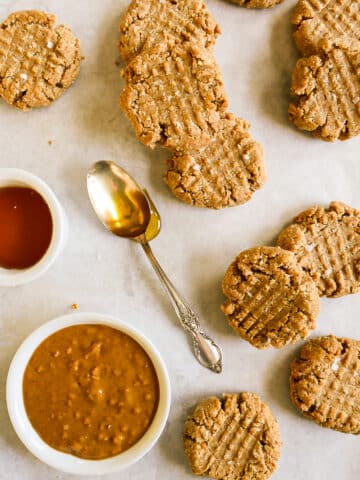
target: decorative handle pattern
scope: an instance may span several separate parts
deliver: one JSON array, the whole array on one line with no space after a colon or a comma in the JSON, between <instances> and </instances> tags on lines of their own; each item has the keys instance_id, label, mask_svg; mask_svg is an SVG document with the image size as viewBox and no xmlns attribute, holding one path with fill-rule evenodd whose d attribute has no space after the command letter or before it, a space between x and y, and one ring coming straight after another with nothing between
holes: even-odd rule
<instances>
[{"instance_id":1,"label":"decorative handle pattern","mask_svg":"<svg viewBox=\"0 0 360 480\"><path fill-rule=\"evenodd\" d=\"M198 361L204 366L217 373L222 372L222 353L220 349L216 344L201 328L198 317L186 301L181 296L163 270L153 253L150 246L143 236L140 242L146 254L170 299L182 326L192 337L195 355Z\"/></svg>"}]
</instances>

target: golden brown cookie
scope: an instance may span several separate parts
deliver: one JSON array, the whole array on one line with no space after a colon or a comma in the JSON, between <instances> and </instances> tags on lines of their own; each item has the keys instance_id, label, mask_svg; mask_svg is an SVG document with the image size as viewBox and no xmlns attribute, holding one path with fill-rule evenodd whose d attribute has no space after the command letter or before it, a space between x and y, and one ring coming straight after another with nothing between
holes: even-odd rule
<instances>
[{"instance_id":1,"label":"golden brown cookie","mask_svg":"<svg viewBox=\"0 0 360 480\"><path fill-rule=\"evenodd\" d=\"M127 83L120 97L120 103L121 107L132 123L139 140L146 145L152 148L159 144L173 150L191 151L207 144L220 127L222 117L226 111L227 103L221 73L212 53L207 49L196 45L192 42L186 42L181 45L168 38L167 40L143 51L132 60L124 70L123 75Z\"/></svg>"},{"instance_id":2,"label":"golden brown cookie","mask_svg":"<svg viewBox=\"0 0 360 480\"><path fill-rule=\"evenodd\" d=\"M295 98L294 102L289 106L289 117L298 128L312 132L315 136L328 141L339 139L344 140L360 134L360 24L359 20L360 8L358 0L345 1L341 0L321 0L317 2L311 2L307 0L299 0L294 13L293 22L297 27L294 35L297 46L305 57L299 60L293 73L291 93Z\"/></svg>"},{"instance_id":3,"label":"golden brown cookie","mask_svg":"<svg viewBox=\"0 0 360 480\"><path fill-rule=\"evenodd\" d=\"M121 37L119 47L123 58L129 62L123 73L126 83L120 98L120 105L131 122L140 141L151 148L160 145L170 149L174 155L169 161L165 179L173 193L182 200L193 205L210 208L221 208L246 202L265 181L262 147L251 138L247 123L226 112L227 102L222 77L211 48L221 30L202 0L133 0L125 14L120 25Z\"/></svg>"},{"instance_id":4,"label":"golden brown cookie","mask_svg":"<svg viewBox=\"0 0 360 480\"><path fill-rule=\"evenodd\" d=\"M292 76L291 94L295 97L294 102L289 107L289 116L291 120L298 128L312 132L315 136L328 141L339 139L344 140L360 134L360 43L347 45L343 43L331 48L328 52L323 51L317 55L302 58L298 61Z\"/></svg>"},{"instance_id":5,"label":"golden brown cookie","mask_svg":"<svg viewBox=\"0 0 360 480\"><path fill-rule=\"evenodd\" d=\"M217 209L241 204L249 200L257 189L261 188L266 179L265 169L263 159L263 150L260 144L254 141L249 132L249 124L244 120L237 118L231 114L226 114L219 129L211 140L208 145L203 148L188 154L177 151L168 162L168 169L165 176L165 180L174 194L180 199L187 203L200 207L215 208Z\"/></svg>"},{"instance_id":6,"label":"golden brown cookie","mask_svg":"<svg viewBox=\"0 0 360 480\"><path fill-rule=\"evenodd\" d=\"M360 5L358 0L352 0L348 1L340 0L319 0L315 2L307 0L299 0L296 6L292 21L296 28L294 36L297 46L304 56L318 53L324 44L329 46L338 40L346 39L352 43L360 40Z\"/></svg>"},{"instance_id":7,"label":"golden brown cookie","mask_svg":"<svg viewBox=\"0 0 360 480\"><path fill-rule=\"evenodd\" d=\"M259 9L270 8L282 2L284 0L230 0L231 2L247 8L255 9Z\"/></svg>"},{"instance_id":8,"label":"golden brown cookie","mask_svg":"<svg viewBox=\"0 0 360 480\"><path fill-rule=\"evenodd\" d=\"M200 402L186 420L184 431L184 450L194 474L205 475L215 479L224 480L267 480L275 470L280 456L281 440L278 423L267 405L262 402L258 395L251 393L241 393L239 394L224 394L222 398L211 397Z\"/></svg>"},{"instance_id":9,"label":"golden brown cookie","mask_svg":"<svg viewBox=\"0 0 360 480\"><path fill-rule=\"evenodd\" d=\"M290 382L290 395L295 406L306 416L322 426L331 428L345 433L360 434L360 341L331 336L321 337L310 340L302 349L299 356L292 364Z\"/></svg>"},{"instance_id":10,"label":"golden brown cookie","mask_svg":"<svg viewBox=\"0 0 360 480\"><path fill-rule=\"evenodd\" d=\"M192 41L196 44L206 47L212 46L220 32L220 28L202 0L133 0L124 14L119 27L120 33L119 50L124 60L128 62L140 53L145 43L148 48L162 42L164 35L171 34L180 42L187 41Z\"/></svg>"},{"instance_id":11,"label":"golden brown cookie","mask_svg":"<svg viewBox=\"0 0 360 480\"><path fill-rule=\"evenodd\" d=\"M316 284L320 295L335 297L360 291L360 211L339 202L332 202L328 208L315 207L301 213L296 217L291 225L281 232L277 242L279 246L294 253L301 267L309 274Z\"/></svg>"},{"instance_id":12,"label":"golden brown cookie","mask_svg":"<svg viewBox=\"0 0 360 480\"><path fill-rule=\"evenodd\" d=\"M60 96L76 79L79 73L81 58L79 41L68 27L63 25L55 26L56 17L50 14L34 10L12 13L0 26L0 95L6 102L23 110L28 110L34 107L42 107L50 104Z\"/></svg>"},{"instance_id":13,"label":"golden brown cookie","mask_svg":"<svg viewBox=\"0 0 360 480\"><path fill-rule=\"evenodd\" d=\"M320 299L315 284L307 273L303 271L292 253L277 247L257 247L242 252L228 268L223 281L223 291L228 300L220 307L236 333L257 348L263 349L271 346L279 348L307 337L315 327L315 321L320 311Z\"/></svg>"}]
</instances>

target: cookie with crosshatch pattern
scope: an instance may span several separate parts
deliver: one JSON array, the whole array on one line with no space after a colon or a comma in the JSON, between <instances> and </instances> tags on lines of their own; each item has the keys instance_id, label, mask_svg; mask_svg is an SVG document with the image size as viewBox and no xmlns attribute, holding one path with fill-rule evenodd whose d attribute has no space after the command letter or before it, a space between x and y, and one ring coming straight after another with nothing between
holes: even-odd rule
<instances>
[{"instance_id":1,"label":"cookie with crosshatch pattern","mask_svg":"<svg viewBox=\"0 0 360 480\"><path fill-rule=\"evenodd\" d=\"M226 111L228 103L223 84L222 76L213 53L213 46L220 29L202 0L132 0L120 23L120 53L127 64L122 73L126 83L119 100L122 109L131 122L139 140L151 148L161 144L172 152L165 178L171 190L179 199L194 206L218 209L241 204L249 200L254 192L266 182L262 146L251 137L248 123Z\"/></svg>"},{"instance_id":2,"label":"cookie with crosshatch pattern","mask_svg":"<svg viewBox=\"0 0 360 480\"><path fill-rule=\"evenodd\" d=\"M242 204L250 200L253 194L262 187L266 180L266 177L262 146L251 137L249 130L249 123L228 113L223 118L220 128L205 147L195 151L186 153L177 151L168 161L168 169L165 175L165 180L174 195L183 201L194 206L218 209Z\"/></svg>"},{"instance_id":3,"label":"cookie with crosshatch pattern","mask_svg":"<svg viewBox=\"0 0 360 480\"><path fill-rule=\"evenodd\" d=\"M224 394L222 398L211 397L199 402L185 422L184 435L184 450L194 473L198 475L206 475L219 480L267 480L275 470L280 456L281 442L279 427L277 422L268 406L262 402L258 395L251 393L240 393L238 394Z\"/></svg>"},{"instance_id":4,"label":"cookie with crosshatch pattern","mask_svg":"<svg viewBox=\"0 0 360 480\"><path fill-rule=\"evenodd\" d=\"M289 107L289 118L300 129L312 132L314 136L327 141L345 140L360 134L360 42L351 42L339 40L329 47L324 45L317 54L301 58L297 63L292 75L291 93L294 98Z\"/></svg>"},{"instance_id":5,"label":"cookie with crosshatch pattern","mask_svg":"<svg viewBox=\"0 0 360 480\"><path fill-rule=\"evenodd\" d=\"M131 122L139 140L146 145L153 148L158 144L173 150L191 151L206 145L221 126L222 118L226 111L227 101L222 76L213 54L210 50L190 42L179 45L172 36L168 36L164 41L150 48L146 48L127 65L123 72L126 84L120 96L120 106Z\"/></svg>"},{"instance_id":6,"label":"cookie with crosshatch pattern","mask_svg":"<svg viewBox=\"0 0 360 480\"><path fill-rule=\"evenodd\" d=\"M47 106L57 99L66 89L70 87L79 75L81 62L80 43L69 28L63 25L56 26L56 17L51 14L34 10L12 13L0 26L0 95L6 102L23 110L28 110L35 107Z\"/></svg>"},{"instance_id":7,"label":"cookie with crosshatch pattern","mask_svg":"<svg viewBox=\"0 0 360 480\"><path fill-rule=\"evenodd\" d=\"M219 26L207 7L203 0L133 0L122 17L119 28L120 33L119 50L123 59L128 62L141 52L145 44L147 49L163 40L163 34L172 35L178 42L191 41L206 48L212 46L220 32Z\"/></svg>"},{"instance_id":8,"label":"cookie with crosshatch pattern","mask_svg":"<svg viewBox=\"0 0 360 480\"><path fill-rule=\"evenodd\" d=\"M272 346L278 348L298 341L307 337L316 324L316 318L320 311L320 298L315 284L308 274L304 272L298 263L294 254L278 247L264 247L254 248L241 252L228 268L223 280L223 291L227 299L221 308L235 332L256 347L262 349Z\"/></svg>"},{"instance_id":9,"label":"cookie with crosshatch pattern","mask_svg":"<svg viewBox=\"0 0 360 480\"><path fill-rule=\"evenodd\" d=\"M350 44L356 44L360 39L360 5L358 1L352 0L348 1L340 0L317 0L316 2L308 0L299 0L297 4L293 15L292 22L295 26L294 38L297 46L303 55L307 55L316 54L323 44L330 45L340 39L347 39Z\"/></svg>"},{"instance_id":10,"label":"cookie with crosshatch pattern","mask_svg":"<svg viewBox=\"0 0 360 480\"><path fill-rule=\"evenodd\" d=\"M356 340L341 338L330 335L311 339L302 349L298 357L292 362L290 381L290 394L293 403L304 415L322 426L346 433L360 434L360 342Z\"/></svg>"},{"instance_id":11,"label":"cookie with crosshatch pattern","mask_svg":"<svg viewBox=\"0 0 360 480\"><path fill-rule=\"evenodd\" d=\"M281 232L277 241L277 245L294 253L300 266L309 274L316 284L320 295L331 297L335 297L358 292L360 288L360 211L340 202L332 202L328 208L322 207L314 207L304 211L295 217L293 223Z\"/></svg>"},{"instance_id":12,"label":"cookie with crosshatch pattern","mask_svg":"<svg viewBox=\"0 0 360 480\"><path fill-rule=\"evenodd\" d=\"M308 0L300 0L296 6L292 21L296 28L294 34L295 41L303 57L297 63L292 76L291 94L295 98L289 107L289 118L298 128L312 132L314 136L327 141L345 140L360 134L360 4L358 0L345 1L341 0L320 0L315 2Z\"/></svg>"}]
</instances>

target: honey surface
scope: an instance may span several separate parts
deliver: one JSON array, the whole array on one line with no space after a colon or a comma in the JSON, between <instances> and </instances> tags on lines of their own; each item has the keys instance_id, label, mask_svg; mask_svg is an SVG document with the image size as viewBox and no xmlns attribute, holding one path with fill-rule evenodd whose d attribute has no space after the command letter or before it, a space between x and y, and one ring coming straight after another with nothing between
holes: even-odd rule
<instances>
[{"instance_id":1,"label":"honey surface","mask_svg":"<svg viewBox=\"0 0 360 480\"><path fill-rule=\"evenodd\" d=\"M31 188L14 186L0 188L0 267L11 269L24 269L33 266L44 256L51 242L53 227L51 213L48 206L40 194Z\"/></svg>"}]
</instances>

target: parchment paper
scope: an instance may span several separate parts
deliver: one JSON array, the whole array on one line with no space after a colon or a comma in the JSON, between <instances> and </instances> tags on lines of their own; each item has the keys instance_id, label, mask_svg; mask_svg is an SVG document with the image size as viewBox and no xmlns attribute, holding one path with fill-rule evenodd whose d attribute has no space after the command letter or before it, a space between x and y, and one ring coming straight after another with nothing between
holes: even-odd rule
<instances>
[{"instance_id":1,"label":"parchment paper","mask_svg":"<svg viewBox=\"0 0 360 480\"><path fill-rule=\"evenodd\" d=\"M79 303L79 310L112 314L140 328L159 348L168 366L173 388L172 408L167 426L157 446L142 460L130 469L106 478L128 480L188 479L193 478L182 451L182 427L185 416L196 402L207 395L241 391L257 392L270 406L279 420L284 445L278 469L272 478L276 480L355 480L360 476L360 443L358 438L322 428L303 418L291 404L288 394L289 365L301 344L279 350L258 351L237 337L228 326L219 308L223 299L220 284L227 266L242 249L273 242L281 228L302 210L315 204L327 204L332 200L340 200L360 209L360 137L349 141L330 144L312 138L294 128L287 119L288 95L291 71L298 57L291 35L290 17L295 1L289 0L269 11L250 11L221 0L209 0L208 5L220 23L223 33L216 45L217 59L223 71L231 111L251 121L253 136L264 144L268 177L265 187L246 205L221 211L199 210L181 203L172 196L162 179L166 152L148 150L136 140L131 127L116 105L122 84L116 62L117 25L128 0L55 0L12 1L0 1L0 18L4 19L11 11L33 8L56 13L60 21L70 26L81 40L84 57L81 75L74 87L49 108L23 113L0 102L0 166L24 168L40 176L52 186L62 202L70 221L69 241L60 258L45 276L25 286L0 290L0 480L71 480L72 476L59 473L36 460L19 441L9 422L5 404L5 380L10 361L21 342L33 329L54 317L71 311L70 304ZM195 361L185 336L147 261L138 245L112 236L103 229L91 210L86 191L85 176L90 163L100 159L113 159L129 170L154 198L163 218L163 230L151 246L170 277L197 310L207 331L221 344L224 354L224 372L218 376L204 369ZM360 339L360 294L333 300L323 300L316 334L332 333Z\"/></svg>"}]
</instances>

